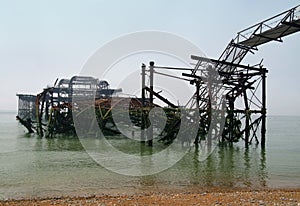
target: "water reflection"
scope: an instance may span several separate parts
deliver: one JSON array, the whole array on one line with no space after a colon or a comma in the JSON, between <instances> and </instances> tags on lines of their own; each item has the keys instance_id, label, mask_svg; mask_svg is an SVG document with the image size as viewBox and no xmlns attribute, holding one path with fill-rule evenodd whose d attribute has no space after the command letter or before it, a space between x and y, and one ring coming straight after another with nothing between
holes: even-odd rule
<instances>
[{"instance_id":1,"label":"water reflection","mask_svg":"<svg viewBox=\"0 0 300 206\"><path fill-rule=\"evenodd\" d=\"M81 144L77 137L70 136L60 136L62 137L50 138L41 138L37 137L35 143L34 149L37 151L83 151L84 149Z\"/></svg>"},{"instance_id":2,"label":"water reflection","mask_svg":"<svg viewBox=\"0 0 300 206\"><path fill-rule=\"evenodd\" d=\"M173 186L188 187L193 186L199 188L239 188L243 187L248 188L260 188L267 187L268 179L268 173L265 150L254 146L247 149L242 146L235 145L235 146L222 145L217 147L213 153L205 160L201 162L201 146L193 146L186 156L182 159L174 166L160 173L148 176L136 177L120 176L120 178L131 182L126 184L134 188L138 188L149 187L154 188L162 186L172 189ZM76 168L76 176L80 174L78 181L84 183L85 174L79 171L88 171L96 175L101 170L106 171L105 174L108 175L107 170L98 165L82 151L84 150L79 140L73 137L58 137L52 139L34 138L24 138L22 147L31 148L35 151L40 151L44 153L36 153L35 160L38 166L42 168L49 159L55 160L55 168L63 168L67 165L70 171ZM155 149L147 146L138 144L140 155L149 155L154 154ZM113 178L107 184L113 186L120 183L115 182ZM144 163L148 165L152 165L151 158L149 161ZM46 167L54 167L49 161ZM128 148L122 150L131 149L133 145L129 145ZM47 151L56 151L56 153L47 153ZM67 182L69 177L63 177ZM96 178L106 179L104 176ZM129 144L127 144L119 143L125 146ZM117 141L124 141L119 138Z\"/></svg>"},{"instance_id":3,"label":"water reflection","mask_svg":"<svg viewBox=\"0 0 300 206\"><path fill-rule=\"evenodd\" d=\"M268 174L266 164L266 154L265 150L255 147L251 147L247 149L242 147L236 146L228 146L224 145L216 148L216 150L204 161L199 161L199 147L194 147L194 154L188 155L185 159L185 161L190 161L193 167L191 173L190 180L191 184L196 185L200 185L206 187L224 187L228 188L243 187L267 187ZM192 156L192 160L187 159Z\"/></svg>"},{"instance_id":4,"label":"water reflection","mask_svg":"<svg viewBox=\"0 0 300 206\"><path fill-rule=\"evenodd\" d=\"M204 161L199 161L201 151L201 147L195 147L180 161L173 167L161 173L154 175L142 177L139 178L139 185L152 188L155 187L173 188L173 187L205 189L220 188L226 189L241 188L253 188L255 189L268 187L268 175L266 159L266 151L255 147L251 147L248 149L238 146L220 146Z\"/></svg>"},{"instance_id":5,"label":"water reflection","mask_svg":"<svg viewBox=\"0 0 300 206\"><path fill-rule=\"evenodd\" d=\"M260 165L259 171L260 171L259 175L261 184L262 184L262 186L266 187L267 185L268 175L266 163L266 149L264 148L260 150L261 154Z\"/></svg>"},{"instance_id":6,"label":"water reflection","mask_svg":"<svg viewBox=\"0 0 300 206\"><path fill-rule=\"evenodd\" d=\"M278 117L270 118L269 125L269 139L267 151L253 146L246 150L242 144L231 146L222 145L218 147L206 161L200 161L201 147L192 147L191 151L180 161L174 166L165 171L151 176L133 177L118 175L109 171L98 165L85 153L79 140L73 137L56 137L52 139L40 138L34 134L28 135L24 129L15 122L13 113L13 122L3 126L0 137L1 143L0 166L0 197L17 196L17 191L21 194L37 194L41 192L52 194L66 194L80 190L84 194L91 190L100 193L109 193L112 188L121 191L139 191L145 189L173 189L174 187L186 190L193 187L199 189L213 187L231 188L236 187L258 188L267 187L299 187L299 165L297 160L299 155L299 117ZM147 145L135 144L128 144L115 136L111 141L115 141L115 145L121 145L125 151L135 149L134 153L144 155L154 154L158 151L159 143L154 143L153 152ZM172 158L172 154L167 154L168 158ZM94 140L93 144L98 143Z\"/></svg>"}]
</instances>

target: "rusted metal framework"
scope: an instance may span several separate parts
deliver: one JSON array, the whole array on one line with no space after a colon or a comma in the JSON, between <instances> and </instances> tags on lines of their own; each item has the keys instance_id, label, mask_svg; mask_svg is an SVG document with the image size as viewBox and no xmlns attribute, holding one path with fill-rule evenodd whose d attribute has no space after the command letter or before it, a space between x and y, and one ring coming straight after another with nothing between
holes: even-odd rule
<instances>
[{"instance_id":1,"label":"rusted metal framework","mask_svg":"<svg viewBox=\"0 0 300 206\"><path fill-rule=\"evenodd\" d=\"M261 137L262 145L264 145L264 141L266 129L265 125L266 111L266 75L268 71L261 64L254 66L250 66L239 64L234 65L236 70L232 71L220 71L217 65L225 65L232 66L232 63L226 62L221 62L218 60L204 58L202 57L192 56L192 59L196 61L198 65L208 64L217 70L219 74L219 77L223 85L222 88L223 89L222 93L226 99L227 113L225 119L225 125L221 141L230 143L239 141L239 139L243 139L246 147L255 139L257 143L259 142L258 133L260 124L261 122ZM211 98L208 94L206 85L202 84L196 83L196 91L195 95L201 111L209 108L210 98ZM202 77L199 73L199 69L192 75L200 77L194 82L201 81ZM205 116L208 116L206 112Z\"/></svg>"},{"instance_id":2,"label":"rusted metal framework","mask_svg":"<svg viewBox=\"0 0 300 206\"><path fill-rule=\"evenodd\" d=\"M75 133L73 119L72 115L73 109L76 109L76 105L72 104L72 100L75 96L77 100L81 98L84 100L87 95L93 95L97 99L111 97L114 92L120 92L121 90L110 89L107 81L100 81L94 77L75 76L70 79L62 79L57 83L58 80L56 80L55 86L46 88L40 93L36 95L32 95L18 94L19 102L18 114L17 118L28 130L31 133L35 131L38 135L42 136L51 137L56 134Z\"/></svg>"},{"instance_id":3,"label":"rusted metal framework","mask_svg":"<svg viewBox=\"0 0 300 206\"><path fill-rule=\"evenodd\" d=\"M21 94L17 94L18 98L18 116L23 119L25 119L29 118L33 120L34 120L36 116L35 113L35 103L36 97L35 95Z\"/></svg>"},{"instance_id":4,"label":"rusted metal framework","mask_svg":"<svg viewBox=\"0 0 300 206\"><path fill-rule=\"evenodd\" d=\"M154 91L154 75L161 75L189 82L196 90L188 102L190 107L199 111L199 128L198 135L193 141L197 144L204 139L209 143L211 139L206 139L212 115L212 106L217 98L225 98L225 125L219 142L227 142L231 144L243 139L246 147L255 140L259 144L259 132L261 136L260 142L263 148L265 144L266 122L266 78L268 70L263 66L261 62L255 65L248 65L241 63L248 53L255 53L260 45L273 41L282 42L282 38L293 33L300 31L300 5L239 32L236 37L232 39L218 59L211 59L192 55L191 58L194 62L194 68L183 68L156 66L152 61L147 67L144 63L141 68L142 80L142 87L141 98L134 97L116 98L112 102L112 95L122 90L110 89L107 81L101 81L92 77L75 76L70 79L62 79L52 87L47 88L37 95L26 95L18 94L19 102L18 120L31 132L37 131L38 135L51 137L56 134L65 133L75 133L72 112L79 110L79 104L88 106L86 97L93 97L92 101L96 112L98 124L102 130L117 132L113 127L115 126L111 110L117 108L121 119L126 118L129 111L131 121L137 126L141 127L141 142L147 142L150 147L153 143L153 129L150 125L148 117L151 109L159 106L154 103L155 97L167 105L164 110L168 120L160 140L168 143L176 138L176 134L180 125L180 115L181 111L179 106L165 98L160 92ZM167 69L183 71L182 76L176 76L160 72ZM209 83L208 79L212 80L216 79L222 87L214 87ZM149 76L149 84L146 86L146 76ZM72 102L75 97L78 102ZM80 110L78 114L85 114ZM216 108L220 110L224 108Z\"/></svg>"},{"instance_id":5,"label":"rusted metal framework","mask_svg":"<svg viewBox=\"0 0 300 206\"><path fill-rule=\"evenodd\" d=\"M245 145L248 146L254 136L258 143L258 140L256 134L257 126L261 121L261 145L265 147L266 119L266 75L267 71L260 62L256 67L245 66L241 66L241 63L248 52L253 53L258 50L258 46L273 41L282 42L282 38L293 33L300 31L300 6L295 7L243 30L239 32L235 38L230 42L218 60L215 65L220 74L223 78L224 85L228 86L226 95L228 102L228 107L232 117L235 114L237 115L242 115L245 120ZM235 102L239 97L243 98L244 106L244 110L236 109ZM252 118L254 112L261 115L255 119ZM261 94L257 94L257 89L261 84ZM250 131L252 131L252 137L250 137ZM234 120L230 116L231 122ZM230 134L234 130L230 130Z\"/></svg>"},{"instance_id":6,"label":"rusted metal framework","mask_svg":"<svg viewBox=\"0 0 300 206\"><path fill-rule=\"evenodd\" d=\"M235 142L242 138L246 147L254 140L259 143L258 133L260 125L261 141L261 146L265 147L266 121L266 77L268 70L262 66L262 62L256 65L243 65L242 61L248 53L253 53L258 50L258 46L273 41L282 42L282 38L300 30L300 5L288 10L239 32L235 38L230 42L218 60L195 56L191 56L192 60L196 61L194 69L184 68L174 68L157 66L153 67L153 63L149 65L150 79L153 83L153 76L151 76L151 68L156 70L153 72L160 75L171 76L156 71L159 69L164 69L187 70L191 73L182 73L183 77L173 77L175 78L189 81L196 86L195 93L191 99L192 104L196 104L199 109L199 114L204 124L201 124L200 128L204 133L208 131L211 101L211 97L209 93L207 84L205 84L205 80L209 75L208 68L210 67L217 71L221 82L223 83L222 92L226 99L227 115L221 141L230 143ZM153 90L153 86L148 88L143 84L143 91L142 96L145 96L144 92L148 91L150 96L157 93ZM145 79L145 69L142 68L142 78ZM171 107L175 106L168 101L165 101ZM199 137L196 137L195 143L199 142Z\"/></svg>"},{"instance_id":7,"label":"rusted metal framework","mask_svg":"<svg viewBox=\"0 0 300 206\"><path fill-rule=\"evenodd\" d=\"M32 123L35 121L36 116L36 112L35 105L36 97L35 95L21 94L17 94L18 98L18 114L16 117L16 118L23 126L27 128L29 133L33 133L34 132Z\"/></svg>"}]
</instances>

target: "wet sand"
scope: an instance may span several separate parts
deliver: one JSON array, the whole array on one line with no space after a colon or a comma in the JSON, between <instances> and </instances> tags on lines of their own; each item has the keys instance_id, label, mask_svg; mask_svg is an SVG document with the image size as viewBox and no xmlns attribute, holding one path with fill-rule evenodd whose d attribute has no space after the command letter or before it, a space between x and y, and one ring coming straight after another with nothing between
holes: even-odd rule
<instances>
[{"instance_id":1,"label":"wet sand","mask_svg":"<svg viewBox=\"0 0 300 206\"><path fill-rule=\"evenodd\" d=\"M0 201L1 205L7 205L11 206L18 205L38 205L42 206L59 205L97 205L101 206L118 205L196 205L291 205L300 206L300 189L260 190L254 191L248 190L212 191L168 192L167 191L161 192L153 192L129 194L125 194L107 195L103 194L99 195L76 197L57 197L38 199L6 200Z\"/></svg>"}]
</instances>

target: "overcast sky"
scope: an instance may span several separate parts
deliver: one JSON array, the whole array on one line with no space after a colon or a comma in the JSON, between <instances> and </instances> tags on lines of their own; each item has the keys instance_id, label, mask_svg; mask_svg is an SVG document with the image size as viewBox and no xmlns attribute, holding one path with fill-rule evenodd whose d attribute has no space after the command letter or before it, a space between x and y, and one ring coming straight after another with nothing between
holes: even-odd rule
<instances>
[{"instance_id":1,"label":"overcast sky","mask_svg":"<svg viewBox=\"0 0 300 206\"><path fill-rule=\"evenodd\" d=\"M152 30L169 32L183 37L191 41L197 46L209 57L218 58L231 39L235 37L237 32L261 21L298 5L300 1L248 0L207 1L189 0L184 1L174 0L165 1L159 0L127 0L123 1L109 0L104 1L98 0L13 0L0 0L0 67L1 73L0 80L1 84L0 91L0 110L17 110L17 104L16 93L30 93L35 94L43 89L47 85L52 85L56 78L70 77L79 73L82 66L93 53L104 44L124 34L137 31ZM299 64L300 54L300 32L283 39L283 43L274 42L261 46L255 56L248 58L246 63L256 63L264 57L264 66L269 69L268 80L268 113L272 115L300 115L300 68Z\"/></svg>"}]
</instances>

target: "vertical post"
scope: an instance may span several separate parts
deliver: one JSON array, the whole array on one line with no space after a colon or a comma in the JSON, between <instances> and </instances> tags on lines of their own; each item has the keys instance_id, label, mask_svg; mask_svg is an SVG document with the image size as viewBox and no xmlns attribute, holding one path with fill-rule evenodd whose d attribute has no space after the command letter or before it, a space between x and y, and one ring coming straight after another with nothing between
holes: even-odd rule
<instances>
[{"instance_id":1,"label":"vertical post","mask_svg":"<svg viewBox=\"0 0 300 206\"><path fill-rule=\"evenodd\" d=\"M208 104L208 109L207 113L208 117L207 116L208 120L208 128L212 127L211 126L212 118L212 106L211 95L209 95ZM208 132L207 140L207 144L209 148L210 149L212 145L212 129L209 129Z\"/></svg>"},{"instance_id":2,"label":"vertical post","mask_svg":"<svg viewBox=\"0 0 300 206\"><path fill-rule=\"evenodd\" d=\"M154 62L152 61L148 64L150 65L149 67L150 73L149 78L150 76L150 96L149 94L150 102L150 109L153 105L153 82L154 66ZM151 123L152 125L149 126L147 132L148 130L147 138L148 142L148 146L152 146L153 145L153 123Z\"/></svg>"},{"instance_id":3,"label":"vertical post","mask_svg":"<svg viewBox=\"0 0 300 206\"><path fill-rule=\"evenodd\" d=\"M37 131L39 136L41 137L43 136L42 121L43 110L45 98L45 94L43 91L42 93L37 95L36 100L36 109L37 121L36 119L37 123ZM40 98L42 98L41 108L39 107L40 103Z\"/></svg>"},{"instance_id":4,"label":"vertical post","mask_svg":"<svg viewBox=\"0 0 300 206\"><path fill-rule=\"evenodd\" d=\"M233 142L233 128L234 112L234 98L229 96L229 132L228 130L229 134L229 136L230 146Z\"/></svg>"},{"instance_id":5,"label":"vertical post","mask_svg":"<svg viewBox=\"0 0 300 206\"><path fill-rule=\"evenodd\" d=\"M36 112L36 116L37 130L38 135L40 135L41 128L40 127L39 111L39 101L40 95L39 93L36 97L35 104Z\"/></svg>"},{"instance_id":6,"label":"vertical post","mask_svg":"<svg viewBox=\"0 0 300 206\"><path fill-rule=\"evenodd\" d=\"M142 89L141 93L142 99L142 103L141 120L141 143L145 143L145 117L144 113L145 99L145 77L146 65L144 64L143 63L141 67L142 69Z\"/></svg>"},{"instance_id":7,"label":"vertical post","mask_svg":"<svg viewBox=\"0 0 300 206\"><path fill-rule=\"evenodd\" d=\"M153 91L153 80L154 66L154 62L152 61L148 64L150 64L149 68L150 72L150 76L149 74L150 80L150 90ZM149 95L150 99L150 103L153 104L153 94L154 93L150 92L150 97Z\"/></svg>"},{"instance_id":8,"label":"vertical post","mask_svg":"<svg viewBox=\"0 0 300 206\"><path fill-rule=\"evenodd\" d=\"M265 148L265 144L266 126L266 76L267 70L265 69L263 69L262 76L262 112L262 119L261 136L261 147L264 148Z\"/></svg>"},{"instance_id":9,"label":"vertical post","mask_svg":"<svg viewBox=\"0 0 300 206\"><path fill-rule=\"evenodd\" d=\"M249 109L246 109L246 118L245 122L246 120L245 131L245 146L247 149L249 145L250 129L250 114L251 116L250 111Z\"/></svg>"},{"instance_id":10,"label":"vertical post","mask_svg":"<svg viewBox=\"0 0 300 206\"><path fill-rule=\"evenodd\" d=\"M249 127L250 121L250 110L248 102L247 93L245 89L243 93L244 98L245 108L245 114L246 118L245 121L245 146L247 149L249 144L250 130L250 125Z\"/></svg>"},{"instance_id":11,"label":"vertical post","mask_svg":"<svg viewBox=\"0 0 300 206\"><path fill-rule=\"evenodd\" d=\"M247 77L245 78L246 73L245 75L243 72L240 72L239 84L240 84L242 91L243 89L243 94L245 109L245 142L245 148L248 148L249 143L250 131L250 123L251 113L250 108L248 102L247 91L245 85L245 84L247 81Z\"/></svg>"},{"instance_id":12,"label":"vertical post","mask_svg":"<svg viewBox=\"0 0 300 206\"><path fill-rule=\"evenodd\" d=\"M207 89L208 95L208 105L207 109L208 127L209 128L211 127L212 117L212 105L214 100L213 99L213 88L212 81L210 81L214 78L213 76L212 67L209 65L206 69L208 77ZM207 144L210 151L212 144L212 129L209 129L208 131L207 140Z\"/></svg>"},{"instance_id":13,"label":"vertical post","mask_svg":"<svg viewBox=\"0 0 300 206\"><path fill-rule=\"evenodd\" d=\"M200 84L198 80L195 81L196 89L196 106L198 107L196 107L199 113L200 116L200 107L199 103L200 99L200 93L199 95L200 91ZM196 147L198 147L199 139L199 133L198 133L195 139L194 143ZM200 121L202 121L201 119Z\"/></svg>"},{"instance_id":14,"label":"vertical post","mask_svg":"<svg viewBox=\"0 0 300 206\"><path fill-rule=\"evenodd\" d=\"M199 105L200 99L200 84L199 80L197 80L195 81L196 87L196 101L197 109L201 109L199 107L201 106Z\"/></svg>"}]
</instances>

